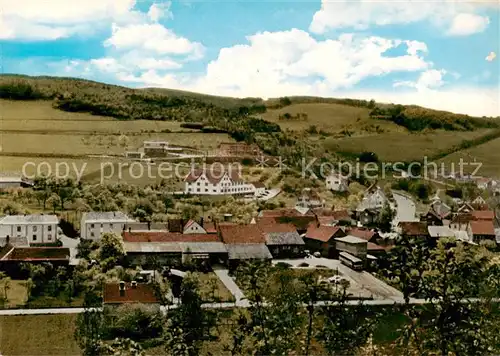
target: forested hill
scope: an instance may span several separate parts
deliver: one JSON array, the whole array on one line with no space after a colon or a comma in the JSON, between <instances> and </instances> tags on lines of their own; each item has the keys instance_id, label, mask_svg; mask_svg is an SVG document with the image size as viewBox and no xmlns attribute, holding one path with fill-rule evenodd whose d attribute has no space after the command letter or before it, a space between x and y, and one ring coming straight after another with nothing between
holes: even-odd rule
<instances>
[{"instance_id":1,"label":"forested hill","mask_svg":"<svg viewBox=\"0 0 500 356\"><path fill-rule=\"evenodd\" d=\"M251 140L256 133L281 132L279 125L260 119L258 114L299 103L322 104L329 103L351 107L360 107L370 109L370 117L381 120L389 120L412 131L418 131L426 129L463 130L472 130L479 128L500 126L498 118L474 117L412 106L385 104L362 100L309 97L287 97L272 99L265 101L260 98L230 98L166 89L134 89L75 78L49 77L33 77L17 75L0 75L0 98L15 100L53 100L54 107L68 112L82 112L130 120L140 119L157 120L170 120L203 123L207 130L219 130L228 132L238 140Z\"/></svg>"}]
</instances>

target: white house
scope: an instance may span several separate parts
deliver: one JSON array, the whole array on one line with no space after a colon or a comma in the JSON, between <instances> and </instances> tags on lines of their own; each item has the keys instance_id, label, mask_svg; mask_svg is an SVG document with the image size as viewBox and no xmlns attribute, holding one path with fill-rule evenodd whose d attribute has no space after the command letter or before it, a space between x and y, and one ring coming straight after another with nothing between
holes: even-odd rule
<instances>
[{"instance_id":1,"label":"white house","mask_svg":"<svg viewBox=\"0 0 500 356\"><path fill-rule=\"evenodd\" d=\"M193 220L189 220L184 227L183 232L185 234L205 234L207 233L205 229L199 224Z\"/></svg>"},{"instance_id":2,"label":"white house","mask_svg":"<svg viewBox=\"0 0 500 356\"><path fill-rule=\"evenodd\" d=\"M384 207L385 204L390 203L385 193L380 187L376 186L377 187L370 187L365 193L364 197L358 206L356 210L358 211L371 210L378 210Z\"/></svg>"},{"instance_id":3,"label":"white house","mask_svg":"<svg viewBox=\"0 0 500 356\"><path fill-rule=\"evenodd\" d=\"M242 180L238 173L230 169L216 171L207 167L206 169L196 170L192 170L185 178L185 188L184 192L187 194L200 195L242 195L255 194L255 185L247 183Z\"/></svg>"},{"instance_id":4,"label":"white house","mask_svg":"<svg viewBox=\"0 0 500 356\"><path fill-rule=\"evenodd\" d=\"M265 194L266 190L265 184L261 182L257 181L257 182L250 183L254 186L255 191L254 192L256 196L260 196L264 194Z\"/></svg>"},{"instance_id":5,"label":"white house","mask_svg":"<svg viewBox=\"0 0 500 356\"><path fill-rule=\"evenodd\" d=\"M346 178L342 174L332 173L326 179L326 188L333 191L340 192L344 192L348 191L348 182Z\"/></svg>"},{"instance_id":6,"label":"white house","mask_svg":"<svg viewBox=\"0 0 500 356\"><path fill-rule=\"evenodd\" d=\"M58 225L59 221L56 215L32 214L34 215L8 215L0 219L0 237L5 238L24 238L31 244L40 244L53 243L57 241Z\"/></svg>"},{"instance_id":7,"label":"white house","mask_svg":"<svg viewBox=\"0 0 500 356\"><path fill-rule=\"evenodd\" d=\"M117 211L118 212L91 212L83 213L80 226L81 238L96 240L100 239L103 233L113 232L119 234L121 234L126 224L136 222L135 220L128 217L125 213Z\"/></svg>"}]
</instances>

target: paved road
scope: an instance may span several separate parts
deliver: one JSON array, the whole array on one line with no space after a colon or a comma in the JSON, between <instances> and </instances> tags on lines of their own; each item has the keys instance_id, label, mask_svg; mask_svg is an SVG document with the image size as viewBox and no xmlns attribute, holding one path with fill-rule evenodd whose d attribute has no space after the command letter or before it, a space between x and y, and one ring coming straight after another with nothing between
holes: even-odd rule
<instances>
[{"instance_id":1,"label":"paved road","mask_svg":"<svg viewBox=\"0 0 500 356\"><path fill-rule=\"evenodd\" d=\"M310 267L322 266L339 271L343 278L347 279L350 283L349 293L356 297L363 298L373 298L379 300L387 299L392 301L402 299L403 295L400 291L390 286L366 271L357 272L342 264L338 260L323 258L310 257L310 258L287 260L276 260L272 263L284 262L296 267L302 263L308 263Z\"/></svg>"},{"instance_id":2,"label":"paved road","mask_svg":"<svg viewBox=\"0 0 500 356\"><path fill-rule=\"evenodd\" d=\"M218 268L214 269L215 273L222 282L230 292L231 292L235 299L237 304L241 304L243 299L244 301L246 298L244 294L229 274L229 271L226 269L219 269Z\"/></svg>"},{"instance_id":3,"label":"paved road","mask_svg":"<svg viewBox=\"0 0 500 356\"><path fill-rule=\"evenodd\" d=\"M416 216L416 206L413 200L404 194L393 191L393 196L397 204L396 211L396 215L392 223L395 225L402 221L416 221L420 220Z\"/></svg>"}]
</instances>

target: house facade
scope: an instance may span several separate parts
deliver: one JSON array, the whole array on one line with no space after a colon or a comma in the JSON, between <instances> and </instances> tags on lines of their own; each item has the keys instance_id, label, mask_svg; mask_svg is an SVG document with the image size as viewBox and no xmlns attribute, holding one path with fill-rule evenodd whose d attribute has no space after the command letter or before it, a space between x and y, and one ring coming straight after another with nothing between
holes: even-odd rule
<instances>
[{"instance_id":1,"label":"house facade","mask_svg":"<svg viewBox=\"0 0 500 356\"><path fill-rule=\"evenodd\" d=\"M335 238L339 237L343 237L346 235L343 230L339 227L333 226L313 226L315 225L309 227L304 237L304 241L308 250L320 252L323 256L328 257L333 257L335 254Z\"/></svg>"},{"instance_id":2,"label":"house facade","mask_svg":"<svg viewBox=\"0 0 500 356\"><path fill-rule=\"evenodd\" d=\"M118 211L114 212L91 212L83 213L81 220L80 227L81 239L99 240L104 233L112 233L121 234L127 224L135 223L136 221L121 212Z\"/></svg>"},{"instance_id":3,"label":"house facade","mask_svg":"<svg viewBox=\"0 0 500 356\"><path fill-rule=\"evenodd\" d=\"M185 185L184 194L200 195L255 195L255 186L243 181L237 172L235 172L230 169L217 171L207 168L208 169L196 170L192 170L184 179Z\"/></svg>"},{"instance_id":4,"label":"house facade","mask_svg":"<svg viewBox=\"0 0 500 356\"><path fill-rule=\"evenodd\" d=\"M58 225L59 221L56 215L31 214L33 215L9 215L0 219L0 237L7 238L25 238L29 244L40 244L55 243L58 238Z\"/></svg>"},{"instance_id":5,"label":"house facade","mask_svg":"<svg viewBox=\"0 0 500 356\"><path fill-rule=\"evenodd\" d=\"M342 193L348 191L348 181L344 176L340 174L332 173L326 179L326 188L329 190Z\"/></svg>"}]
</instances>

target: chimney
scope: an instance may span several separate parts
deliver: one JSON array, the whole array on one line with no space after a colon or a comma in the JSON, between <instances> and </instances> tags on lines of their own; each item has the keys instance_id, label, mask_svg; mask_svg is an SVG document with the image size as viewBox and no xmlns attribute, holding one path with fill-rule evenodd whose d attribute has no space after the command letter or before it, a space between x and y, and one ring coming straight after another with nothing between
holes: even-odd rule
<instances>
[{"instance_id":1,"label":"chimney","mask_svg":"<svg viewBox=\"0 0 500 356\"><path fill-rule=\"evenodd\" d=\"M131 282L131 287L134 289L138 288L137 287L137 280L136 282L135 280Z\"/></svg>"},{"instance_id":2,"label":"chimney","mask_svg":"<svg viewBox=\"0 0 500 356\"><path fill-rule=\"evenodd\" d=\"M204 227L204 219L202 216L200 219L200 226L203 227Z\"/></svg>"},{"instance_id":3,"label":"chimney","mask_svg":"<svg viewBox=\"0 0 500 356\"><path fill-rule=\"evenodd\" d=\"M125 295L125 283L124 281L120 281L119 286L119 290L121 298L122 297Z\"/></svg>"},{"instance_id":4,"label":"chimney","mask_svg":"<svg viewBox=\"0 0 500 356\"><path fill-rule=\"evenodd\" d=\"M131 233L131 227L129 225L128 232Z\"/></svg>"},{"instance_id":5,"label":"chimney","mask_svg":"<svg viewBox=\"0 0 500 356\"><path fill-rule=\"evenodd\" d=\"M147 222L148 228L148 230L151 230L151 222L149 221Z\"/></svg>"}]
</instances>

